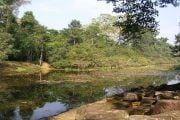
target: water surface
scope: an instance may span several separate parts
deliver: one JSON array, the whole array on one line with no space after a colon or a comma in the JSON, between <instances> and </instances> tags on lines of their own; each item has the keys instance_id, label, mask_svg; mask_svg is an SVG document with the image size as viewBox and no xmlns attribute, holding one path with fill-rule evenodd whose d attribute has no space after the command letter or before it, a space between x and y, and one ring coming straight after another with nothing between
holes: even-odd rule
<instances>
[{"instance_id":1,"label":"water surface","mask_svg":"<svg viewBox=\"0 0 180 120\"><path fill-rule=\"evenodd\" d=\"M119 86L132 87L154 85L159 85L163 83L173 84L180 81L178 75L180 73L179 71L163 72L157 75L149 74L151 75L145 74L135 74L131 75L127 74L122 74L117 71L107 72L70 72L56 71L45 75L39 74L28 75L10 76L1 76L0 79L0 120L37 120L58 114L66 111L69 109L77 107L81 105L96 101L103 98L105 95L104 89L113 86Z\"/></svg>"}]
</instances>

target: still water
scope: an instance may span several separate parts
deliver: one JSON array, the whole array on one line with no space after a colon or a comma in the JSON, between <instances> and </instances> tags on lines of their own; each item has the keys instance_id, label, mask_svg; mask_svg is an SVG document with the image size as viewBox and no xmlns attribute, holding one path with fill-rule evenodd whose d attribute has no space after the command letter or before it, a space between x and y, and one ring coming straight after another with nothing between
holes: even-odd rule
<instances>
[{"instance_id":1,"label":"still water","mask_svg":"<svg viewBox=\"0 0 180 120\"><path fill-rule=\"evenodd\" d=\"M40 73L31 75L6 76L0 76L0 120L38 120L62 113L69 109L77 107L81 105L96 101L103 98L105 95L104 89L113 86L124 86L129 88L132 87L154 85L159 85L163 83L174 84L180 82L179 71L166 72L162 72L159 74L153 75L155 74L146 75L148 74L131 74L133 75L125 74L121 74L117 71L111 72L97 72L99 71L93 72L71 72L55 71L44 75Z\"/></svg>"}]
</instances>

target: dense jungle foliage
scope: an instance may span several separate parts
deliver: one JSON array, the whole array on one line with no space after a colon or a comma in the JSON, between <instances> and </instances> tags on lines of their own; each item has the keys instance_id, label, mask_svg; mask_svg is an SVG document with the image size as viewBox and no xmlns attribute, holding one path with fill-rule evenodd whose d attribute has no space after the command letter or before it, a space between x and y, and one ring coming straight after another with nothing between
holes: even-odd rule
<instances>
[{"instance_id":1,"label":"dense jungle foliage","mask_svg":"<svg viewBox=\"0 0 180 120\"><path fill-rule=\"evenodd\" d=\"M177 40L175 47L167 43L168 38L157 38L158 32L143 28L143 32L135 33L140 35L142 37L128 37L126 33L124 36L124 28L115 24L119 22L120 18L126 18L126 15L117 16L113 16L109 14L102 14L98 17L93 19L91 23L87 25L82 25L80 21L76 20L72 20L69 24L67 28L60 30L49 29L38 22L31 11L27 11L22 18L18 18L16 13L17 9L20 5L29 2L22 0L2 0L0 4L0 60L19 61L27 61L35 63L45 61L57 68L84 68L101 67L120 68L128 66L136 66L152 64L172 63L176 63L176 59L172 58L173 53L171 48L176 48L172 50L177 53L179 50L179 34L176 36Z\"/></svg>"}]
</instances>

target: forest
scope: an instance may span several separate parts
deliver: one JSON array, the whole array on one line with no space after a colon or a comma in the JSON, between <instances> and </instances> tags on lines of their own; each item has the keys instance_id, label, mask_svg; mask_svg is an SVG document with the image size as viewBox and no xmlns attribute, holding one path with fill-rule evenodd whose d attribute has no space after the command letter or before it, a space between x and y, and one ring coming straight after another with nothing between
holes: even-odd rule
<instances>
[{"instance_id":1,"label":"forest","mask_svg":"<svg viewBox=\"0 0 180 120\"><path fill-rule=\"evenodd\" d=\"M15 61L36 63L41 65L43 61L48 63L57 68L90 68L99 67L120 68L128 66L141 66L151 64L163 64L174 63L178 62L175 56L178 56L179 48L180 37L180 33L176 35L176 41L175 45L170 45L167 38L162 37L158 37L158 31L153 31L149 29L143 29L143 32L135 33L136 37L130 34L123 35L126 30L125 26L120 27L118 23L122 23L122 19L124 19L128 16L120 15L115 16L108 14L101 14L99 17L92 19L91 23L86 25L82 25L80 21L75 19L71 21L68 25L68 27L61 30L49 29L45 26L41 25L34 16L32 11L26 11L21 19L17 17L18 8L22 4L24 4L28 1L23 1L19 0L13 2L10 0L3 0L0 5L1 12L0 15L0 61ZM129 28L129 31L133 32Z\"/></svg>"}]
</instances>

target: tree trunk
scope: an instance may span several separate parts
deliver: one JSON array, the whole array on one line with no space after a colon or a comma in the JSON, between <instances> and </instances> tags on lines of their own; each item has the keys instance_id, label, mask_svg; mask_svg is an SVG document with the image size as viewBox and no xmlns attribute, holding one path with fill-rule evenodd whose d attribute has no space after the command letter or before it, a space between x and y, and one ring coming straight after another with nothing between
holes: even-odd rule
<instances>
[{"instance_id":1,"label":"tree trunk","mask_svg":"<svg viewBox=\"0 0 180 120\"><path fill-rule=\"evenodd\" d=\"M76 43L75 38L74 40L74 46Z\"/></svg>"},{"instance_id":2,"label":"tree trunk","mask_svg":"<svg viewBox=\"0 0 180 120\"><path fill-rule=\"evenodd\" d=\"M40 52L40 60L39 58L40 67L42 65L43 57L43 44Z\"/></svg>"}]
</instances>

